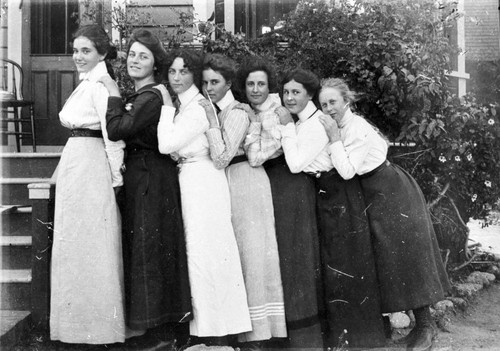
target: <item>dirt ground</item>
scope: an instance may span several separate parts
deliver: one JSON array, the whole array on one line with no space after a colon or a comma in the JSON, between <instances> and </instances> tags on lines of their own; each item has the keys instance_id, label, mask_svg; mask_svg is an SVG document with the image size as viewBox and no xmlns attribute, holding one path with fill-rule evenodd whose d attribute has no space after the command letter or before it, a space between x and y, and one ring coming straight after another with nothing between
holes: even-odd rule
<instances>
[{"instance_id":1,"label":"dirt ground","mask_svg":"<svg viewBox=\"0 0 500 351\"><path fill-rule=\"evenodd\" d=\"M464 351L475 350L496 351L500 351L500 283L497 282L491 286L482 290L470 305L465 312L457 311L448 324L449 333L440 331L434 347L432 351Z\"/></svg>"},{"instance_id":2,"label":"dirt ground","mask_svg":"<svg viewBox=\"0 0 500 351\"><path fill-rule=\"evenodd\" d=\"M440 330L432 351L500 351L500 282L498 282L480 291L470 304L465 312L459 310L450 315L450 320L446 327L448 332ZM16 351L50 351L55 350L59 351L80 350L98 351L111 350L109 351L130 350L127 346L110 345L98 347L86 347L82 345L71 345L48 341L36 342L36 339L19 343L14 349ZM386 348L380 348L376 351L404 351L405 347L393 345Z\"/></svg>"},{"instance_id":3,"label":"dirt ground","mask_svg":"<svg viewBox=\"0 0 500 351\"><path fill-rule=\"evenodd\" d=\"M447 332L440 330L432 351L500 351L500 280L486 288L482 289L470 303L465 311L458 310L448 315L449 321L446 326ZM11 350L18 351L102 351L143 350L140 348L131 347L130 343L98 346L74 345L53 342L37 335L31 334L28 340L21 341ZM480 222L472 220L469 224L471 231L470 237L472 242L481 242L483 250L500 254L500 220L487 228L481 228ZM387 347L369 351L406 351L405 347L388 344ZM347 347L342 351L349 351Z\"/></svg>"}]
</instances>

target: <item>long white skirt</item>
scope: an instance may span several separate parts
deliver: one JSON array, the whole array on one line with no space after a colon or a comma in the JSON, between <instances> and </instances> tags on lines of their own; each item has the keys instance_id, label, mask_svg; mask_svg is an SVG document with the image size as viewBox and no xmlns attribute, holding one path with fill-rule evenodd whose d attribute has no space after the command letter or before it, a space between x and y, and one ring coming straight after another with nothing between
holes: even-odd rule
<instances>
[{"instance_id":1,"label":"long white skirt","mask_svg":"<svg viewBox=\"0 0 500 351\"><path fill-rule=\"evenodd\" d=\"M99 138L81 137L71 137L67 142L58 167L51 269L51 298L50 331L51 339L71 343L104 344L125 341L122 249L121 238L121 221L112 186L110 169L105 152L103 140Z\"/></svg>"},{"instance_id":2,"label":"long white skirt","mask_svg":"<svg viewBox=\"0 0 500 351\"><path fill-rule=\"evenodd\" d=\"M269 339L273 337L286 337L287 333L284 306L284 301L279 258L275 227L273 204L269 179L263 167L252 167L245 161L226 167L226 173L230 189L232 214L232 222L240 254L245 282L252 325L252 331L238 336L239 342L244 342Z\"/></svg>"},{"instance_id":3,"label":"long white skirt","mask_svg":"<svg viewBox=\"0 0 500 351\"><path fill-rule=\"evenodd\" d=\"M217 170L209 158L182 164L179 177L182 207L185 230L190 284L191 286L193 313L194 319L190 321L190 334L197 336L221 336L251 331L251 324L238 248L231 222L231 214L229 190L224 170Z\"/></svg>"}]
</instances>

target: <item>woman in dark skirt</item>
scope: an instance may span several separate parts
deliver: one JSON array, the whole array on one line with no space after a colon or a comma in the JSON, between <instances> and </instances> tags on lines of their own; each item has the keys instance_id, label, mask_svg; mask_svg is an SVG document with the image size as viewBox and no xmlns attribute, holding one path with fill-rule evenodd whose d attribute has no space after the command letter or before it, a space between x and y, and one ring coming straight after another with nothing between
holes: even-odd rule
<instances>
[{"instance_id":1,"label":"woman in dark skirt","mask_svg":"<svg viewBox=\"0 0 500 351\"><path fill-rule=\"evenodd\" d=\"M352 179L358 175L369 221L378 280L380 285L381 306L382 312L393 312L413 309L417 324L406 340L409 350L429 350L432 346L432 339L436 332L430 314L429 305L443 299L445 291L449 289L449 282L441 258L438 245L424 197L417 183L406 171L386 160L388 144L375 128L363 118L352 113L349 106L354 100L354 95L342 79L329 79L324 81L319 95L319 99L323 112L329 115L320 117L330 140L329 151L333 165L342 178L347 180Z\"/></svg>"},{"instance_id":2,"label":"woman in dark skirt","mask_svg":"<svg viewBox=\"0 0 500 351\"><path fill-rule=\"evenodd\" d=\"M258 57L251 57L242 64L238 73L240 88L246 92L246 96L256 115L251 114L251 123L244 147L250 164L255 167L263 164L270 181L273 203L284 298L288 337L286 347L301 349L322 349L323 345L320 315L322 311L321 304L320 270L316 215L314 182L305 174L292 174L283 157L279 137L279 115L288 113L280 104L279 95L269 94L275 85L274 70L271 65Z\"/></svg>"},{"instance_id":3,"label":"woman in dark skirt","mask_svg":"<svg viewBox=\"0 0 500 351\"><path fill-rule=\"evenodd\" d=\"M283 98L285 106L290 112L297 115L296 124L290 115L281 117L281 141L287 163L293 173L303 172L313 176L318 188L317 202L323 271L327 326L326 331L326 342L329 347L336 347L341 339L348 341L350 347L372 347L384 345L385 341L378 289L367 219L363 212L366 207L364 203L358 178L345 182L333 168L328 152L328 137L319 119L322 114L312 101L319 89L319 80L311 71L297 69L287 73L283 79Z\"/></svg>"},{"instance_id":4,"label":"woman in dark skirt","mask_svg":"<svg viewBox=\"0 0 500 351\"><path fill-rule=\"evenodd\" d=\"M163 64L166 54L159 39L148 31L141 29L132 34L128 48L127 67L128 73L134 82L135 91L123 105L117 85L105 83L110 93L107 116L107 129L111 140L125 139L127 155L124 176L125 194L124 227L123 236L127 323L128 327L140 333L152 328L152 334L161 341L167 341L170 337L168 328L175 326L177 322L187 321L191 319L191 297L188 276L186 252L180 201L180 194L176 164L169 156L160 154L158 148L157 129L162 107L162 92L165 99L171 99L163 86L157 86L156 82L161 77Z\"/></svg>"}]
</instances>

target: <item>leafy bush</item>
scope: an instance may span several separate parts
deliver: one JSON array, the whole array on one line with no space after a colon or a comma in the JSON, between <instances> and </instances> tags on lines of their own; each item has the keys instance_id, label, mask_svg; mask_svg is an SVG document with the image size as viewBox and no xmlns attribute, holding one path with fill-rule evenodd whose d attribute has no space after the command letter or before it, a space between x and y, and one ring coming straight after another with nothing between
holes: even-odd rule
<instances>
[{"instance_id":1,"label":"leafy bush","mask_svg":"<svg viewBox=\"0 0 500 351\"><path fill-rule=\"evenodd\" d=\"M321 1L301 1L294 12L286 18L285 26L277 33L271 33L272 38L262 38L254 42L249 48L268 54L273 52L266 44L276 47L275 37L288 42L288 48L274 55L274 61L281 72L293 67L300 66L313 70L321 77L343 77L360 96L357 108L360 113L380 127L392 140L416 145L393 154L393 158L410 171L420 184L431 207L436 206L444 195L454 202L465 222L471 217L484 219L500 197L500 126L498 117L499 105L493 101L478 103L472 94L459 99L451 94L450 82L445 72L450 70L452 58L457 56L458 49L449 43L446 32L460 15L452 2L437 5L434 1L397 1L371 0L367 1L336 1L334 5ZM441 210L434 207L437 222Z\"/></svg>"},{"instance_id":2,"label":"leafy bush","mask_svg":"<svg viewBox=\"0 0 500 351\"><path fill-rule=\"evenodd\" d=\"M245 56L256 54L264 56L273 61L280 73L299 66L312 70L322 77L343 77L359 95L357 110L374 123L393 140L415 146L392 150L391 157L411 172L421 186L437 223L444 223L448 211L441 206L457 208L465 222L471 217L484 219L500 197L500 135L499 104L483 98L479 103L472 94L459 98L452 95L447 71L451 70L451 62L459 50L449 43L446 32L460 15L456 9L456 2L450 1L439 5L433 0L401 0L397 2L386 0L339 0L330 2L322 0L301 0L294 11L286 17L282 28L250 41L241 34L230 33L208 21L195 21L192 14L180 14L179 30L168 42L168 48L183 45L181 34L196 27L194 38L198 40L203 51L223 53L239 61ZM490 84L498 92L498 69L496 77Z\"/></svg>"}]
</instances>

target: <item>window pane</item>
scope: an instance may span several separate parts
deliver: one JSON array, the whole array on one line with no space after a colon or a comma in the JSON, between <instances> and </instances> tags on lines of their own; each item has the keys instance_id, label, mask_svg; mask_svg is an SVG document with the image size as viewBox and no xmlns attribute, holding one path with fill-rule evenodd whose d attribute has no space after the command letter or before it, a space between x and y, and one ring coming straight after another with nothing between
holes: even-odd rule
<instances>
[{"instance_id":1,"label":"window pane","mask_svg":"<svg viewBox=\"0 0 500 351\"><path fill-rule=\"evenodd\" d=\"M78 26L78 0L40 0L31 2L31 54L67 54L71 53L70 45L71 36Z\"/></svg>"}]
</instances>

